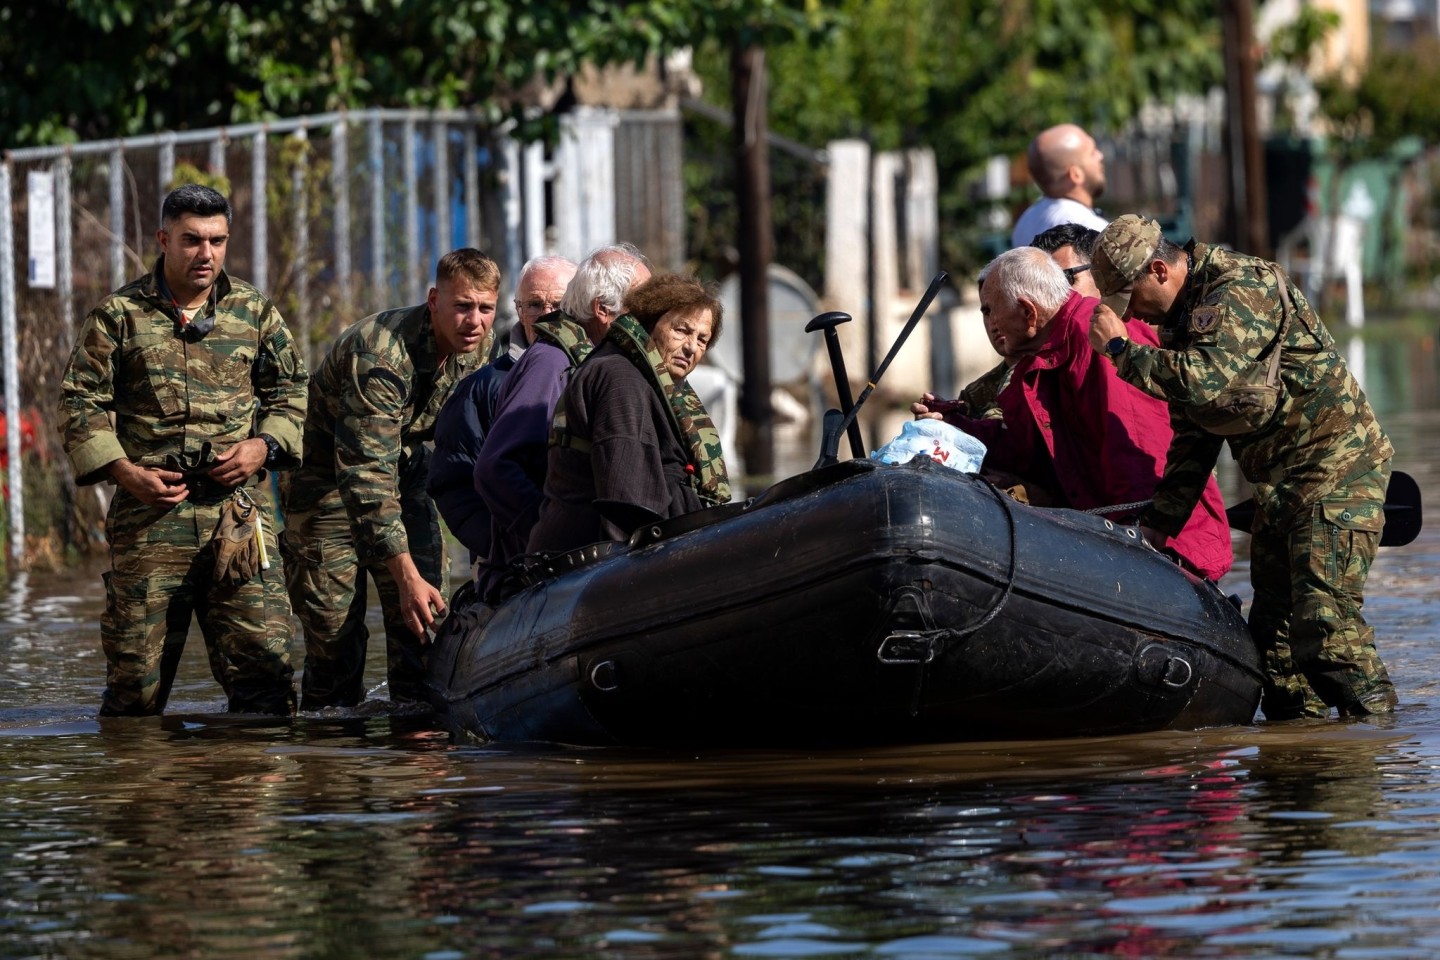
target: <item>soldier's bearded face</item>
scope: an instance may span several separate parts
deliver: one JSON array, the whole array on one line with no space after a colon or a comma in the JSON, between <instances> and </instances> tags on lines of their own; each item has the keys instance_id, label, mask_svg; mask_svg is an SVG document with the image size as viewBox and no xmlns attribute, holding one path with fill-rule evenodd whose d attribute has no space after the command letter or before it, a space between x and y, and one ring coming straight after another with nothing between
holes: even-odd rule
<instances>
[{"instance_id":1,"label":"soldier's bearded face","mask_svg":"<svg viewBox=\"0 0 1440 960\"><path fill-rule=\"evenodd\" d=\"M452 278L440 281L430 290L428 302L434 332L441 355L474 352L489 332L494 322L498 291L479 287L462 278Z\"/></svg>"},{"instance_id":2,"label":"soldier's bearded face","mask_svg":"<svg viewBox=\"0 0 1440 960\"><path fill-rule=\"evenodd\" d=\"M161 228L157 236L164 258L164 274L168 286L183 307L208 294L223 268L229 235L229 228L224 215L202 216L187 212Z\"/></svg>"}]
</instances>

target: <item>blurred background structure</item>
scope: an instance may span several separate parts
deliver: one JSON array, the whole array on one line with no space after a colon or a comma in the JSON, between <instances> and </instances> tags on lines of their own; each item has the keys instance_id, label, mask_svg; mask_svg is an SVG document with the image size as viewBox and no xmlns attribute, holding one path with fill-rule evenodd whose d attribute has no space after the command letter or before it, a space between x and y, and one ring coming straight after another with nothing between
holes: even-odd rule
<instances>
[{"instance_id":1,"label":"blurred background structure","mask_svg":"<svg viewBox=\"0 0 1440 960\"><path fill-rule=\"evenodd\" d=\"M1037 130L1058 122L1082 123L1106 153L1105 215L1139 211L1161 217L1171 238L1221 242L1284 261L1330 321L1343 329L1436 297L1436 132L1440 127L1440 7L1411 0L1176 0L1169 4L1062 5L1051 0L743 0L720 6L698 0L616 3L418 2L384 15L368 4L281 0L145 17L125 0L71 0L49 10L4 4L0 91L0 347L6 430L4 534L12 564L54 564L99 544L99 501L72 486L54 427L59 375L86 310L153 263L160 197L177 182L202 179L229 192L237 213L227 269L268 291L315 363L339 330L372 311L422 300L437 256L461 244L486 248L513 278L524 259L545 252L577 257L612 239L635 242L661 270L686 270L723 283L730 329L698 379L753 487L775 476L774 429L804 430L833 395L821 350L802 331L812 314L834 308L855 317L840 329L856 388L863 384L938 269L953 279L875 394L877 410L898 408L924 388L950 394L994 361L974 313L972 275L1006 244L1013 217L1037 196L1025 170L1024 149ZM889 423L869 423L871 447Z\"/></svg>"}]
</instances>

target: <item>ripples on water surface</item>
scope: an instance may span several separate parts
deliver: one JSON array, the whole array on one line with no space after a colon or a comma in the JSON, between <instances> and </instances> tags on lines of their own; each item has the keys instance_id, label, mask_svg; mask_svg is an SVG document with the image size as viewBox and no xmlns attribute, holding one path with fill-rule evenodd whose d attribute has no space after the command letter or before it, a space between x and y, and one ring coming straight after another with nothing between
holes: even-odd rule
<instances>
[{"instance_id":1,"label":"ripples on water surface","mask_svg":"<svg viewBox=\"0 0 1440 960\"><path fill-rule=\"evenodd\" d=\"M0 957L583 957L869 957L1304 956L1368 958L1440 955L1440 726L1433 703L1440 651L1435 579L1440 533L1430 529L1411 547L1383 550L1372 577L1368 609L1405 705L1395 719L1376 723L1299 723L1056 743L976 744L866 752L683 754L634 751L455 746L420 720L373 712L275 722L226 718L194 633L168 718L96 722L103 661L98 650L99 581L95 569L19 582L0 611ZM1387 417L1405 468L1429 491L1440 417ZM1243 591L1244 565L1227 585Z\"/></svg>"}]
</instances>

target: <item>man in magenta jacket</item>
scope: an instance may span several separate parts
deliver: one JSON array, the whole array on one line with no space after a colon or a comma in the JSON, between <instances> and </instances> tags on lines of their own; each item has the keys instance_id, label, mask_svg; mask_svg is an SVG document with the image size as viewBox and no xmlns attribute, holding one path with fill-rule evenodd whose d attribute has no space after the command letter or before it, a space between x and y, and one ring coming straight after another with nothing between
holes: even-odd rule
<instances>
[{"instance_id":1,"label":"man in magenta jacket","mask_svg":"<svg viewBox=\"0 0 1440 960\"><path fill-rule=\"evenodd\" d=\"M1088 340L1090 318L1099 301L1073 291L1062 268L1043 250L1022 246L997 257L980 274L982 314L997 350L1016 361L1008 384L997 396L1002 418L981 420L942 410L944 404L928 393L911 407L915 415L942 418L987 443L986 467L1018 475L1048 491L1058 504L1078 509L1129 506L1106 515L1123 522L1136 517L1159 483L1172 434L1167 404L1119 380L1111 363L1093 349ZM1191 570L1214 580L1226 574L1234 563L1230 535L1219 487L1212 475L1199 503L1182 532L1165 543ZM1142 328L1131 335L1153 342L1154 332Z\"/></svg>"}]
</instances>

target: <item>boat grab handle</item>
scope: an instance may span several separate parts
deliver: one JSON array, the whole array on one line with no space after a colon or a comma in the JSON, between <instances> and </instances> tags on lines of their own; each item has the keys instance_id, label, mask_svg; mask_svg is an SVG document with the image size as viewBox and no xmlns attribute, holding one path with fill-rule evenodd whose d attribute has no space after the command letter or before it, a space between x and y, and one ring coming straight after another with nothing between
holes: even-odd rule
<instances>
[{"instance_id":1,"label":"boat grab handle","mask_svg":"<svg viewBox=\"0 0 1440 960\"><path fill-rule=\"evenodd\" d=\"M877 649L877 659L884 664L895 665L931 663L937 654L937 640L951 632L947 630L925 632L915 631L895 631L886 636Z\"/></svg>"}]
</instances>

